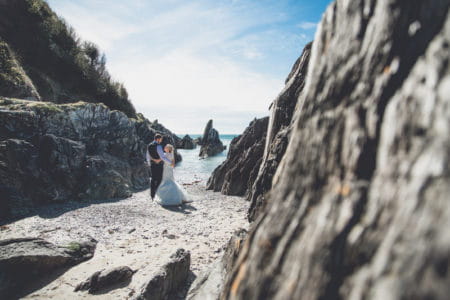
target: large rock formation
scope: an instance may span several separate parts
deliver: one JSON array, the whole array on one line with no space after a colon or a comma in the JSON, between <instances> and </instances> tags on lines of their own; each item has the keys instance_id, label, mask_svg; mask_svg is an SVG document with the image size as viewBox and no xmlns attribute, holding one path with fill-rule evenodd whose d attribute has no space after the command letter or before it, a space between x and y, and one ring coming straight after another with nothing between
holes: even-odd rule
<instances>
[{"instance_id":1,"label":"large rock formation","mask_svg":"<svg viewBox=\"0 0 450 300\"><path fill-rule=\"evenodd\" d=\"M244 244L248 232L244 229L236 230L226 246L223 256L215 261L211 266L196 278L188 292L187 299L192 300L215 299L219 298L227 274L230 273L238 257L238 255Z\"/></svg>"},{"instance_id":2,"label":"large rock formation","mask_svg":"<svg viewBox=\"0 0 450 300\"><path fill-rule=\"evenodd\" d=\"M190 268L190 252L183 249L179 249L170 257L170 261L163 266L159 272L146 283L145 283L140 292L134 299L137 300L164 300L173 299L173 294L183 288L187 281Z\"/></svg>"},{"instance_id":3,"label":"large rock formation","mask_svg":"<svg viewBox=\"0 0 450 300\"><path fill-rule=\"evenodd\" d=\"M296 119L286 154L274 177L274 185L266 208L256 220L221 297L231 299L447 299L450 292L450 238L448 229L450 225L450 167L448 163L450 159L450 30L449 1L386 1L338 0L329 7L318 29L311 54L310 66L301 98L295 113Z\"/></svg>"},{"instance_id":4,"label":"large rock formation","mask_svg":"<svg viewBox=\"0 0 450 300\"><path fill-rule=\"evenodd\" d=\"M202 158L204 158L216 155L222 152L225 148L219 137L219 134L217 130L213 128L213 121L209 120L205 128L204 133L200 142L201 147L199 155Z\"/></svg>"},{"instance_id":5,"label":"large rock formation","mask_svg":"<svg viewBox=\"0 0 450 300\"><path fill-rule=\"evenodd\" d=\"M190 150L191 149L195 149L196 147L196 145L193 140L189 135L186 135L178 142L177 147L179 149L186 149Z\"/></svg>"},{"instance_id":6,"label":"large rock formation","mask_svg":"<svg viewBox=\"0 0 450 300\"><path fill-rule=\"evenodd\" d=\"M259 169L263 154L268 122L268 117L258 119L254 119L246 129L243 134L233 139L230 145L227 159L219 166L215 169L208 181L207 188L215 191L219 191L227 195L235 195L242 196L246 195L251 188Z\"/></svg>"},{"instance_id":7,"label":"large rock formation","mask_svg":"<svg viewBox=\"0 0 450 300\"><path fill-rule=\"evenodd\" d=\"M23 292L24 289L37 280L41 280L56 272L61 271L61 268L69 267L92 258L96 247L96 241L94 240L79 243L75 242L65 246L57 246L39 238L23 238L19 239L12 239L0 241L0 299L14 299Z\"/></svg>"},{"instance_id":8,"label":"large rock formation","mask_svg":"<svg viewBox=\"0 0 450 300\"><path fill-rule=\"evenodd\" d=\"M0 198L1 217L24 215L36 205L71 200L88 200L124 197L129 196L133 190L148 187L148 168L144 163L146 144L152 140L155 133L153 129L145 125L146 119L129 119L124 113L109 110L106 106L99 104L80 103L59 105L46 102L38 102L0 98L0 190L3 194Z\"/></svg>"},{"instance_id":9,"label":"large rock formation","mask_svg":"<svg viewBox=\"0 0 450 300\"><path fill-rule=\"evenodd\" d=\"M291 134L294 121L293 117L299 96L303 89L305 84L305 78L307 73L312 44L311 42L305 46L302 54L296 62L286 80L286 86L280 94L271 105L271 110L265 147L261 165L256 179L252 181L253 184L249 192L248 198L251 202L249 209L248 216L249 220L253 221L265 205L265 194L271 189L273 177L285 153Z\"/></svg>"}]
</instances>

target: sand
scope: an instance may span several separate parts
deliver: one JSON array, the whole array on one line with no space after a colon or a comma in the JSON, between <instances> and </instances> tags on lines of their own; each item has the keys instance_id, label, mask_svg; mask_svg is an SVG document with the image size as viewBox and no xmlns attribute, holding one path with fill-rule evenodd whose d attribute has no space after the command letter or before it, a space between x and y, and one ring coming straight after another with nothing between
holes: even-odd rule
<instances>
[{"instance_id":1,"label":"sand","mask_svg":"<svg viewBox=\"0 0 450 300\"><path fill-rule=\"evenodd\" d=\"M205 190L203 182L184 186L195 202L176 208L165 208L150 200L148 190L136 193L129 198L123 200L83 203L68 203L42 208L36 216L26 218L4 226L0 232L0 239L24 237L39 237L59 245L66 245L72 241L79 241L92 237L99 241L93 258L70 269L47 285L29 294L25 299L127 299L139 292L141 287L168 259L180 247L191 252L191 281L216 259L222 255L224 247L234 231L240 228L248 228L246 213L249 203L240 197L231 197ZM128 285L102 294L91 295L86 292L74 292L74 287L97 271L125 265L137 271ZM183 299L183 292L178 296Z\"/></svg>"}]
</instances>

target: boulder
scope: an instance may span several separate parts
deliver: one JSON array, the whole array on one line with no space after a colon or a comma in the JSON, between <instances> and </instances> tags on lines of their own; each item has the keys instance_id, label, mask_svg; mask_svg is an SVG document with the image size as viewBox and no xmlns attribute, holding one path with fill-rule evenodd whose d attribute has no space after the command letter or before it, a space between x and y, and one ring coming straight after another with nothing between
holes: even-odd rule
<instances>
[{"instance_id":1,"label":"boulder","mask_svg":"<svg viewBox=\"0 0 450 300\"><path fill-rule=\"evenodd\" d=\"M255 223L224 288L222 299L447 299L450 292L450 234L450 203L447 198L450 193L450 64L450 30L449 1L351 1L337 0L329 6L318 28L304 88L294 115L295 121L287 150L275 174L267 205Z\"/></svg>"},{"instance_id":2,"label":"boulder","mask_svg":"<svg viewBox=\"0 0 450 300\"><path fill-rule=\"evenodd\" d=\"M183 249L179 249L170 257L170 261L163 266L161 270L142 287L140 293L133 299L140 300L149 299L154 300L171 299L171 295L183 288L188 278L190 266L190 252Z\"/></svg>"},{"instance_id":3,"label":"boulder","mask_svg":"<svg viewBox=\"0 0 450 300\"><path fill-rule=\"evenodd\" d=\"M178 149L195 149L196 145L193 140L189 135L185 135L181 140L177 146Z\"/></svg>"},{"instance_id":4,"label":"boulder","mask_svg":"<svg viewBox=\"0 0 450 300\"><path fill-rule=\"evenodd\" d=\"M24 290L31 284L65 268L69 267L89 259L93 257L96 245L96 241L92 240L84 242L74 242L64 246L57 246L42 239L36 238L23 238L19 239L0 240L0 298L5 299L9 299L14 298L18 295L23 294Z\"/></svg>"},{"instance_id":5,"label":"boulder","mask_svg":"<svg viewBox=\"0 0 450 300\"><path fill-rule=\"evenodd\" d=\"M268 117L256 119L249 124L243 134L233 139L231 143L227 158L224 162L215 169L212 174L207 183L207 188L215 191L219 191L227 195L232 195L243 196L247 194L251 188L258 172L261 162L263 154L268 123Z\"/></svg>"},{"instance_id":6,"label":"boulder","mask_svg":"<svg viewBox=\"0 0 450 300\"><path fill-rule=\"evenodd\" d=\"M205 128L205 130L201 140L201 146L199 156L202 158L210 157L216 155L220 153L225 149L223 144L220 139L218 131L212 127L214 121L210 120L209 120Z\"/></svg>"},{"instance_id":7,"label":"boulder","mask_svg":"<svg viewBox=\"0 0 450 300\"><path fill-rule=\"evenodd\" d=\"M250 221L255 220L261 210L263 210L266 202L265 198L265 194L271 190L273 177L286 151L291 135L292 128L294 123L294 112L297 105L299 96L303 90L308 69L308 65L311 52L312 43L308 43L305 47L301 55L294 65L289 75L286 80L286 85L283 90L275 100L271 103L271 113L268 126L267 138L261 164L256 178L249 189L248 198L251 202L248 213L248 217Z\"/></svg>"},{"instance_id":8,"label":"boulder","mask_svg":"<svg viewBox=\"0 0 450 300\"><path fill-rule=\"evenodd\" d=\"M91 294L92 294L106 290L110 290L115 287L120 288L126 285L130 282L133 275L136 271L134 271L127 266L121 266L112 269L99 271L94 273L87 279L83 282L77 285L74 290L75 292L87 290Z\"/></svg>"},{"instance_id":9,"label":"boulder","mask_svg":"<svg viewBox=\"0 0 450 300\"><path fill-rule=\"evenodd\" d=\"M198 276L192 284L187 296L187 299L191 300L214 299L219 299L220 294L227 274L230 273L237 260L238 255L244 244L248 232L244 229L240 229L235 231L233 235L230 239L226 247L223 256L215 261L207 270Z\"/></svg>"}]
</instances>

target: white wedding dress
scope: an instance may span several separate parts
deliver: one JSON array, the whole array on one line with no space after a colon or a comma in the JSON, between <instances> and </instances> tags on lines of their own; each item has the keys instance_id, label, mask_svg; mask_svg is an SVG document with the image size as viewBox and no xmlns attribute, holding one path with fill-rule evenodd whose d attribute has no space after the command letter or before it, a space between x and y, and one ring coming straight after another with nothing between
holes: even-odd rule
<instances>
[{"instance_id":1,"label":"white wedding dress","mask_svg":"<svg viewBox=\"0 0 450 300\"><path fill-rule=\"evenodd\" d=\"M187 193L185 191L179 184L175 182L173 168L170 164L164 161L163 174L161 183L158 188L156 194L155 198L158 203L163 206L168 206L181 205L184 201L188 201ZM169 160L173 160L173 153L164 153Z\"/></svg>"}]
</instances>

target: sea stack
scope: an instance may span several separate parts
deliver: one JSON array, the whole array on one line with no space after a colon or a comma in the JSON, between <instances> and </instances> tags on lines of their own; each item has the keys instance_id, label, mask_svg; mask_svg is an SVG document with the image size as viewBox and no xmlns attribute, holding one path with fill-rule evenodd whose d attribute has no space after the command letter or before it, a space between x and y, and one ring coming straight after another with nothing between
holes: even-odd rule
<instances>
[{"instance_id":1,"label":"sea stack","mask_svg":"<svg viewBox=\"0 0 450 300\"><path fill-rule=\"evenodd\" d=\"M219 138L219 134L217 130L213 128L213 120L209 120L205 128L203 135L201 139L201 147L199 155L202 158L204 158L216 155L222 152L225 148L223 144Z\"/></svg>"}]
</instances>

